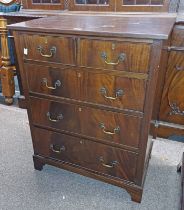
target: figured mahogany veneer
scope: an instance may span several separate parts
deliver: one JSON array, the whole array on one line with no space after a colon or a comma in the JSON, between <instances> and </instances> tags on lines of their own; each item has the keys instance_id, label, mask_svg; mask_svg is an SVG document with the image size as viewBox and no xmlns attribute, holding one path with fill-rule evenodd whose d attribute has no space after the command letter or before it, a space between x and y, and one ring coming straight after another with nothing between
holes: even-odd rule
<instances>
[{"instance_id":1,"label":"figured mahogany veneer","mask_svg":"<svg viewBox=\"0 0 184 210\"><path fill-rule=\"evenodd\" d=\"M130 74L125 77L121 73L117 74L107 74L99 72L92 71L88 71L83 68L64 67L58 68L50 67L46 67L42 65L25 64L25 70L29 79L28 82L29 88L31 92L67 98L79 100L110 106L115 108L124 109L143 111L146 86L147 80L136 78L130 78L136 76ZM50 89L47 87L55 87L54 89ZM109 97L113 97L115 99L109 99Z\"/></svg>"},{"instance_id":2,"label":"figured mahogany veneer","mask_svg":"<svg viewBox=\"0 0 184 210\"><path fill-rule=\"evenodd\" d=\"M74 42L74 38L70 37L57 37L41 35L31 35L29 36L25 35L21 35L22 37L21 42L21 46L29 51L30 52L24 53L24 58L30 60L37 60L45 62L52 62L66 64L71 64L71 65L75 63L75 51L76 53Z\"/></svg>"},{"instance_id":3,"label":"figured mahogany veneer","mask_svg":"<svg viewBox=\"0 0 184 210\"><path fill-rule=\"evenodd\" d=\"M184 29L184 26L182 25L175 25L174 29L173 27L172 38L172 46L175 47L184 47L184 31L183 33Z\"/></svg>"},{"instance_id":4,"label":"figured mahogany veneer","mask_svg":"<svg viewBox=\"0 0 184 210\"><path fill-rule=\"evenodd\" d=\"M117 178L124 179L131 181L134 181L135 174L136 170L136 166L137 154L124 150L101 144L95 143L95 142L82 139L49 131L46 131L42 129L35 128L34 131L35 139L34 143L35 147L35 154L41 155L45 157L52 158L63 161L67 164L67 163L77 165L96 172L106 174Z\"/></svg>"},{"instance_id":5,"label":"figured mahogany veneer","mask_svg":"<svg viewBox=\"0 0 184 210\"><path fill-rule=\"evenodd\" d=\"M184 136L184 93L183 95L184 87L184 25L175 25L172 35L171 47L169 48L170 52L169 53L167 66L164 85L162 95L159 116L159 120L161 121L157 130L159 136L167 138L171 136L178 135Z\"/></svg>"},{"instance_id":6,"label":"figured mahogany veneer","mask_svg":"<svg viewBox=\"0 0 184 210\"><path fill-rule=\"evenodd\" d=\"M140 132L141 124L141 118L134 116L129 116L124 114L96 109L71 104L61 103L44 99L32 98L32 96L30 101L32 118L34 124L42 126L54 128L62 131L81 134L85 136L92 137L104 141L109 141L113 143L123 144L129 146L138 147L139 141L139 136L136 134ZM126 132L129 128L133 132ZM106 133L107 131L115 134L110 134ZM40 109L40 112L38 113L37 109ZM103 124L105 128L102 127L102 123ZM52 120L58 120L56 122ZM61 116L61 119L58 117Z\"/></svg>"},{"instance_id":7,"label":"figured mahogany veneer","mask_svg":"<svg viewBox=\"0 0 184 210\"><path fill-rule=\"evenodd\" d=\"M171 52L169 56L168 67L166 77L165 87L163 93L163 100L161 105L160 120L173 123L180 124L184 124L184 96L183 92L184 82L184 57L183 52L173 52L175 51Z\"/></svg>"},{"instance_id":8,"label":"figured mahogany veneer","mask_svg":"<svg viewBox=\"0 0 184 210\"><path fill-rule=\"evenodd\" d=\"M86 15L80 16L76 15L66 16L45 18L39 20L16 24L9 27L14 30L16 49L28 106L28 113L33 141L34 151L33 157L35 169L41 170L44 164L49 164L104 181L124 188L129 192L133 201L141 202L145 177L152 147L152 142L149 136L149 131L159 64L163 39L167 39L174 23L174 19L170 18L152 19L146 16L141 18L108 16L99 15L93 16Z\"/></svg>"},{"instance_id":9,"label":"figured mahogany veneer","mask_svg":"<svg viewBox=\"0 0 184 210\"><path fill-rule=\"evenodd\" d=\"M136 72L147 73L148 69L149 59L151 46L150 44L140 43L121 42L116 40L112 41L104 40L105 41L99 40L95 40L81 39L80 42L80 59L79 63L81 66L97 68L108 69L123 71L131 71ZM105 63L107 62L118 62L119 60L119 65L109 65ZM121 61L121 57L122 55L122 59Z\"/></svg>"}]
</instances>

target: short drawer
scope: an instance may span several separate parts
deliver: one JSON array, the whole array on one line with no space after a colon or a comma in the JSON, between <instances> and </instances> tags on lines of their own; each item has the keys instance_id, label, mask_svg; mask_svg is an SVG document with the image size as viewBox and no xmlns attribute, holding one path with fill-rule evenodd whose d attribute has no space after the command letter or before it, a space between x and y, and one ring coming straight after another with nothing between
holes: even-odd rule
<instances>
[{"instance_id":1,"label":"short drawer","mask_svg":"<svg viewBox=\"0 0 184 210\"><path fill-rule=\"evenodd\" d=\"M52 67L37 65L28 64L24 64L25 71L26 71L29 90L29 91L43 94L56 96L61 97L76 99L79 99L80 94L79 90L80 88L80 84L79 77L80 73L71 67L56 68Z\"/></svg>"},{"instance_id":2,"label":"short drawer","mask_svg":"<svg viewBox=\"0 0 184 210\"><path fill-rule=\"evenodd\" d=\"M136 153L131 152L109 146L91 141L78 138L67 135L60 134L46 130L42 129L34 128L33 132L34 136L33 142L34 146L34 153L41 155L45 157L52 158L59 160L78 166L106 175L128 180L133 182L135 178L136 167L137 157Z\"/></svg>"},{"instance_id":3,"label":"short drawer","mask_svg":"<svg viewBox=\"0 0 184 210\"><path fill-rule=\"evenodd\" d=\"M85 39L81 39L80 42L80 56L79 65L87 67L91 67L96 68L113 70L138 72L147 73L149 69L149 60L150 56L151 44L143 43L137 43L125 42L113 41L95 40Z\"/></svg>"},{"instance_id":4,"label":"short drawer","mask_svg":"<svg viewBox=\"0 0 184 210\"><path fill-rule=\"evenodd\" d=\"M75 46L75 40L71 37L64 37L60 36L56 37L40 35L31 35L25 34L27 35L22 35L21 39L21 43L22 49L24 52L24 59L36 60L39 61L50 62L66 64L74 65L75 63L75 51L76 53Z\"/></svg>"},{"instance_id":5,"label":"short drawer","mask_svg":"<svg viewBox=\"0 0 184 210\"><path fill-rule=\"evenodd\" d=\"M121 144L129 146L138 148L139 142L139 138L141 127L141 122L142 118L134 116L130 116L125 114L108 111L86 107L84 106L74 105L65 103L61 103L49 100L30 97L30 101L32 117L33 123L42 126L54 128L63 131L80 134L87 137L92 137L100 141L110 142L112 144Z\"/></svg>"},{"instance_id":6,"label":"short drawer","mask_svg":"<svg viewBox=\"0 0 184 210\"><path fill-rule=\"evenodd\" d=\"M85 99L89 102L105 105L122 109L126 109L139 111L143 112L145 97L146 88L147 80L127 77L118 76L114 75L97 73L96 74L92 73L86 73L86 76L84 80L85 84L86 84L83 89L85 92Z\"/></svg>"}]
</instances>

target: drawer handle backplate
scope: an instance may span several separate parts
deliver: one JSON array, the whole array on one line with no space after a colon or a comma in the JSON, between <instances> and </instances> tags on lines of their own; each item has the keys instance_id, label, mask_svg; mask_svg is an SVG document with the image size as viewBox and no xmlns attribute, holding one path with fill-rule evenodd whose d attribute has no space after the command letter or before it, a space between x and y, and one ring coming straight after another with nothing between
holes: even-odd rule
<instances>
[{"instance_id":1,"label":"drawer handle backplate","mask_svg":"<svg viewBox=\"0 0 184 210\"><path fill-rule=\"evenodd\" d=\"M52 119L50 112L46 112L48 113L46 114L49 120L49 121L54 122L58 122L64 119L63 115L61 114L60 114L54 119Z\"/></svg>"},{"instance_id":2,"label":"drawer handle backplate","mask_svg":"<svg viewBox=\"0 0 184 210\"><path fill-rule=\"evenodd\" d=\"M60 87L61 86L61 82L62 81L58 80L55 82L53 87L48 85L48 81L47 78L43 78L42 81L48 89L54 90L58 88L56 87Z\"/></svg>"},{"instance_id":3,"label":"drawer handle backplate","mask_svg":"<svg viewBox=\"0 0 184 210\"><path fill-rule=\"evenodd\" d=\"M63 146L59 146L51 144L50 147L51 150L55 153L59 153L60 155L61 152L66 150L67 149Z\"/></svg>"},{"instance_id":4,"label":"drawer handle backplate","mask_svg":"<svg viewBox=\"0 0 184 210\"><path fill-rule=\"evenodd\" d=\"M101 96L102 95L107 99L111 100L115 100L122 96L124 93L125 92L121 89L118 89L115 94L115 97L107 96L107 92L108 92L106 88L105 87L103 87L101 88L100 89Z\"/></svg>"},{"instance_id":5,"label":"drawer handle backplate","mask_svg":"<svg viewBox=\"0 0 184 210\"><path fill-rule=\"evenodd\" d=\"M104 60L107 65L117 65L121 62L123 62L126 58L126 54L124 53L120 53L118 57L116 62L114 62L108 61L108 57L106 52L102 52L101 54L101 58Z\"/></svg>"},{"instance_id":6,"label":"drawer handle backplate","mask_svg":"<svg viewBox=\"0 0 184 210\"><path fill-rule=\"evenodd\" d=\"M51 47L49 51L50 51L50 54L44 54L43 51L44 51L42 46L38 46L37 49L40 53L41 56L43 57L50 58L54 56L56 52L56 47L54 46Z\"/></svg>"},{"instance_id":7,"label":"drawer handle backplate","mask_svg":"<svg viewBox=\"0 0 184 210\"><path fill-rule=\"evenodd\" d=\"M101 158L100 156L99 160L104 167L108 168L112 168L116 165L120 163L117 161L113 161L109 164L106 164L102 156Z\"/></svg>"},{"instance_id":8,"label":"drawer handle backplate","mask_svg":"<svg viewBox=\"0 0 184 210\"><path fill-rule=\"evenodd\" d=\"M115 130L113 132L109 131L107 131L105 126L104 123L100 123L99 126L105 134L112 135L119 134L120 132L120 127L119 126L113 129Z\"/></svg>"},{"instance_id":9,"label":"drawer handle backplate","mask_svg":"<svg viewBox=\"0 0 184 210\"><path fill-rule=\"evenodd\" d=\"M175 68L177 71L184 71L184 67L176 65Z\"/></svg>"},{"instance_id":10,"label":"drawer handle backplate","mask_svg":"<svg viewBox=\"0 0 184 210\"><path fill-rule=\"evenodd\" d=\"M178 77L178 78L183 76L184 68L183 66L180 66L176 65L175 68L176 72L172 79L168 88L167 94L168 102L169 105L171 110L168 114L171 115L175 115L184 116L184 110L181 110L180 105L179 107L179 102L172 101L169 96L172 91L172 89L175 85L176 78ZM180 75L181 73L182 75Z\"/></svg>"},{"instance_id":11,"label":"drawer handle backplate","mask_svg":"<svg viewBox=\"0 0 184 210\"><path fill-rule=\"evenodd\" d=\"M184 110L180 110L180 107L176 104L178 103L173 102L175 103L170 103L169 106L170 104L171 112L168 114L173 115L177 115L184 116Z\"/></svg>"}]
</instances>

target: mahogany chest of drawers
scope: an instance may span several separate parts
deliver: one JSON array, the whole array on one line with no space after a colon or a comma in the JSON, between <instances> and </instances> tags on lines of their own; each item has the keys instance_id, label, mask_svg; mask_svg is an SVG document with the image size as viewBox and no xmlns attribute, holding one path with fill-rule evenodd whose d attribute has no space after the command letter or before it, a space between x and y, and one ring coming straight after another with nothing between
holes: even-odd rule
<instances>
[{"instance_id":1,"label":"mahogany chest of drawers","mask_svg":"<svg viewBox=\"0 0 184 210\"><path fill-rule=\"evenodd\" d=\"M126 17L95 15L62 15L64 16L46 18L15 24L8 27L13 31L23 85L26 97L34 151L33 157L35 169L42 170L44 163L59 167L116 185L125 188L130 194L133 201L141 202L143 186L152 146L151 138L149 132L156 83L163 40L167 40L175 20L171 18Z\"/></svg>"}]
</instances>

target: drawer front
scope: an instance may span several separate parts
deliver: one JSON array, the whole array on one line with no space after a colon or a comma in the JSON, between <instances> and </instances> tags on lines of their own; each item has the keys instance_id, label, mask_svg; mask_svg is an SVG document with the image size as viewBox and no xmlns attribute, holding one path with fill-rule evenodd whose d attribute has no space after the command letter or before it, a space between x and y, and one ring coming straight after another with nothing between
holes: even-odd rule
<instances>
[{"instance_id":1,"label":"drawer front","mask_svg":"<svg viewBox=\"0 0 184 210\"><path fill-rule=\"evenodd\" d=\"M122 144L127 146L134 147L138 148L139 144L139 138L141 127L141 118L133 116L126 115L121 113L118 113L96 109L87 108L87 107L82 110L83 118L82 116L83 121L81 129L82 129L82 133L86 135L87 136L91 136L100 140L106 141L108 142L112 142L115 144Z\"/></svg>"},{"instance_id":2,"label":"drawer front","mask_svg":"<svg viewBox=\"0 0 184 210\"><path fill-rule=\"evenodd\" d=\"M183 125L184 123L184 71L184 56L183 52L171 52L169 58L168 62L168 66L165 83L162 98L160 115L160 119L163 121L179 124Z\"/></svg>"},{"instance_id":3,"label":"drawer front","mask_svg":"<svg viewBox=\"0 0 184 210\"><path fill-rule=\"evenodd\" d=\"M127 109L139 111L143 111L146 85L146 80L129 78L98 73L91 73L84 70L78 70L74 68L70 67L56 68L38 65L25 64L25 69L27 74L29 90L32 92L55 96L80 100L82 100L93 103L105 105L122 109Z\"/></svg>"},{"instance_id":4,"label":"drawer front","mask_svg":"<svg viewBox=\"0 0 184 210\"><path fill-rule=\"evenodd\" d=\"M86 89L83 89L86 91L85 95L86 100L93 103L96 103L123 109L128 109L132 110L143 111L144 106L144 102L146 87L146 80L127 78L125 77L113 76L106 74L100 74L86 73L85 81L86 85Z\"/></svg>"},{"instance_id":5,"label":"drawer front","mask_svg":"<svg viewBox=\"0 0 184 210\"><path fill-rule=\"evenodd\" d=\"M173 30L172 36L172 40L171 45L174 46L179 47L183 47L184 49L184 26L178 25L176 25Z\"/></svg>"},{"instance_id":6,"label":"drawer front","mask_svg":"<svg viewBox=\"0 0 184 210\"><path fill-rule=\"evenodd\" d=\"M69 64L74 65L75 63L75 40L71 37L61 37L63 36L57 37L37 35L23 35L21 39L22 44L21 44L24 49L24 59L28 59L47 62L52 62L56 63Z\"/></svg>"},{"instance_id":7,"label":"drawer front","mask_svg":"<svg viewBox=\"0 0 184 210\"><path fill-rule=\"evenodd\" d=\"M34 139L33 141L35 154L38 154L46 157L50 157L59 160L86 168L102 174L108 175L122 179L125 179L130 181L134 181L135 177L136 166L137 156L135 153L130 152L120 149L98 143L93 142L88 140L85 140L67 135L60 134L42 129L34 128L33 132L34 134Z\"/></svg>"},{"instance_id":8,"label":"drawer front","mask_svg":"<svg viewBox=\"0 0 184 210\"><path fill-rule=\"evenodd\" d=\"M138 72L147 73L148 71L149 65L149 61L151 45L150 44L138 43L123 42L96 40L81 39L80 44L80 58L79 65L87 67L91 67L96 68L113 70Z\"/></svg>"},{"instance_id":9,"label":"drawer front","mask_svg":"<svg viewBox=\"0 0 184 210\"><path fill-rule=\"evenodd\" d=\"M124 114L107 111L91 108L80 106L56 102L44 99L39 99L31 97L30 101L32 114L33 123L36 124L41 124L39 125L55 128L64 131L72 132L80 134L97 139L101 141L111 142L113 144L121 144L129 146L138 148L139 140L139 136L141 128L141 118L137 117L129 116Z\"/></svg>"},{"instance_id":10,"label":"drawer front","mask_svg":"<svg viewBox=\"0 0 184 210\"><path fill-rule=\"evenodd\" d=\"M29 91L33 92L38 93L57 96L62 97L75 99L79 99L80 95L79 94L80 84L79 75L78 71L68 67L62 69L60 68L56 68L37 65L25 64L25 69L27 76L28 80L27 78L29 89Z\"/></svg>"},{"instance_id":11,"label":"drawer front","mask_svg":"<svg viewBox=\"0 0 184 210\"><path fill-rule=\"evenodd\" d=\"M79 111L77 110L78 106L74 106L69 104L59 103L52 101L44 99L41 99L30 97L30 103L33 122L33 123L58 129L77 133L80 131Z\"/></svg>"}]
</instances>

